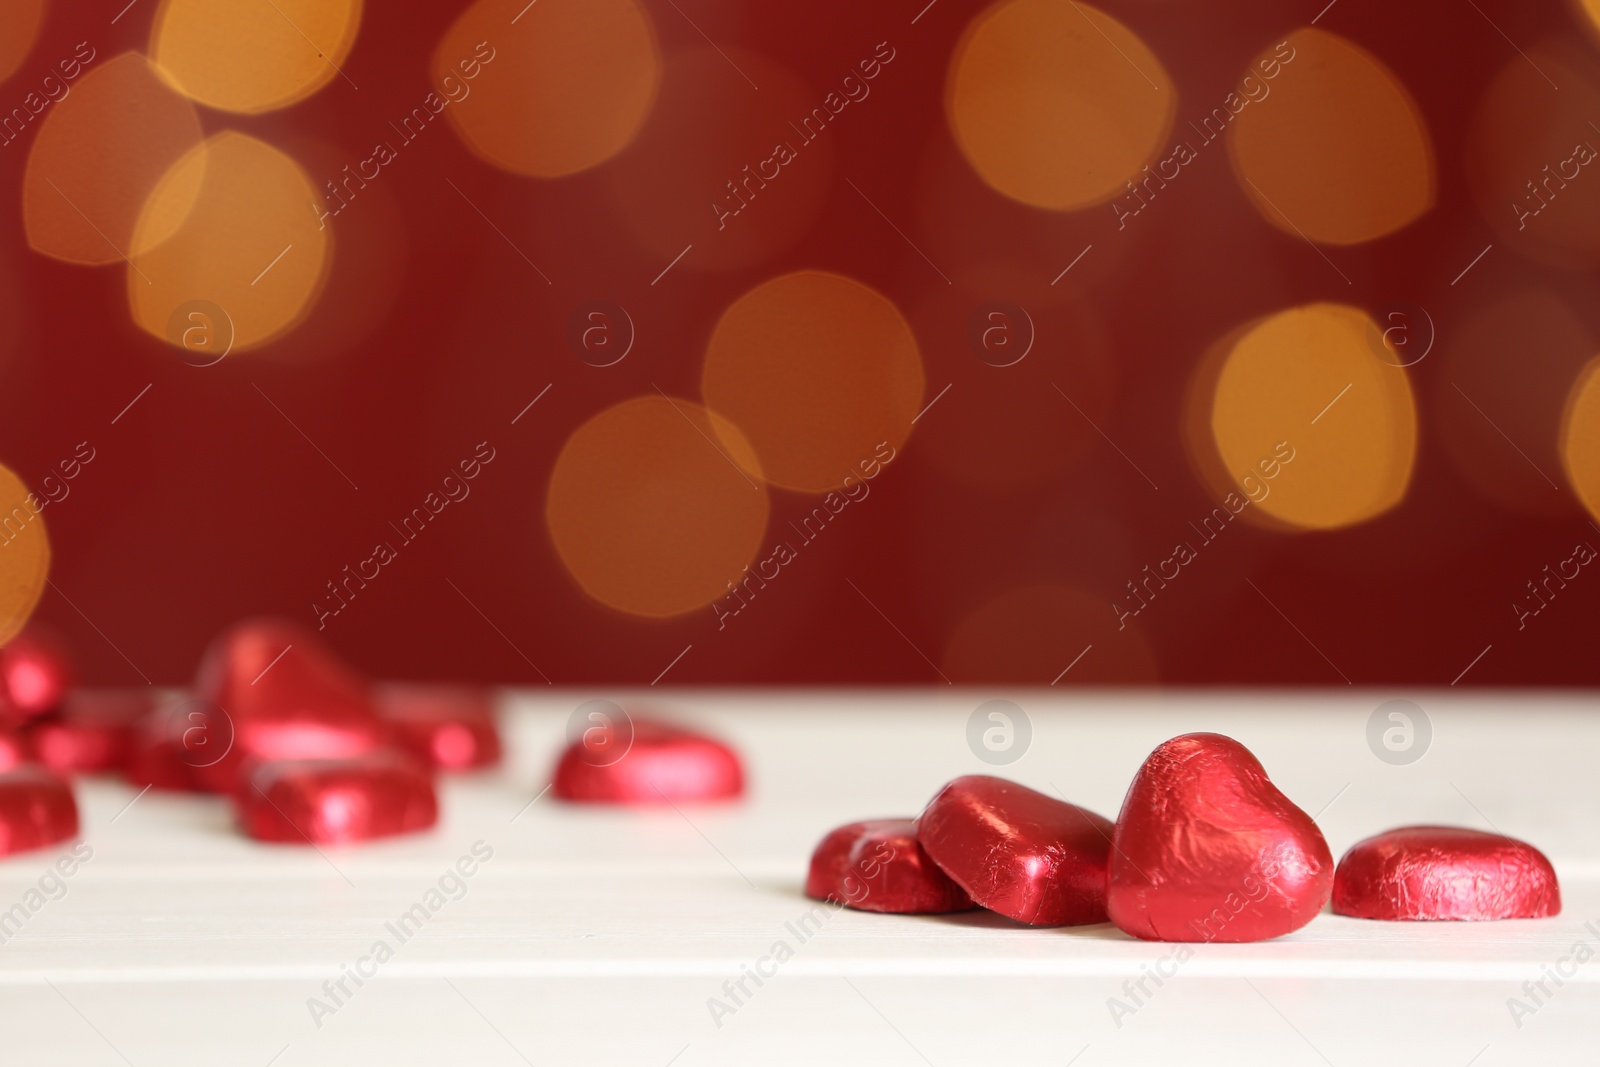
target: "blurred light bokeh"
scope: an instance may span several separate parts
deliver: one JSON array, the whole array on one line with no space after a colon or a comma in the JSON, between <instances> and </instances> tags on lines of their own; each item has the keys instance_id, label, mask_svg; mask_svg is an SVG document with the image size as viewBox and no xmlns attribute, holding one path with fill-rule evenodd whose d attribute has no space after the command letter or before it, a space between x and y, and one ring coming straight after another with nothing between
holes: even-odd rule
<instances>
[{"instance_id":1,"label":"blurred light bokeh","mask_svg":"<svg viewBox=\"0 0 1600 1067\"><path fill-rule=\"evenodd\" d=\"M149 54L177 89L202 105L233 112L257 113L285 107L310 97L342 73L340 69L355 43L362 18L362 0L273 0L266 4L220 4L210 0L162 0L151 30Z\"/></svg>"},{"instance_id":2,"label":"blurred light bokeh","mask_svg":"<svg viewBox=\"0 0 1600 1067\"><path fill-rule=\"evenodd\" d=\"M88 683L180 682L214 633L246 614L298 617L374 675L542 684L879 683L1000 685L1596 684L1592 637L1600 579L1572 578L1535 618L1517 609L1532 580L1600 538L1600 9L1590 0L1288 9L1273 0L908 0L767 5L730 0L460 0L402 7L346 0L170 1L96 9L18 0L0 17L0 369L0 639L34 613L68 639Z\"/></svg>"}]
</instances>

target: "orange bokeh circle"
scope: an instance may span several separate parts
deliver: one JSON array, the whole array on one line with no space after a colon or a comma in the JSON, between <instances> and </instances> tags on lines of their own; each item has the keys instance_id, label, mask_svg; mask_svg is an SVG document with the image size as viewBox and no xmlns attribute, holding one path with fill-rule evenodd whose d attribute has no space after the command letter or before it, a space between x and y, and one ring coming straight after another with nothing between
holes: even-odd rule
<instances>
[{"instance_id":1,"label":"orange bokeh circle","mask_svg":"<svg viewBox=\"0 0 1600 1067\"><path fill-rule=\"evenodd\" d=\"M1234 513L1281 528L1328 530L1365 522L1396 506L1405 496L1415 461L1417 434L1416 407L1406 372L1383 358L1383 342L1375 322L1361 309L1337 304L1313 304L1282 311L1236 329L1209 352L1197 368L1191 395L1190 444L1207 487Z\"/></svg>"},{"instance_id":2,"label":"orange bokeh circle","mask_svg":"<svg viewBox=\"0 0 1600 1067\"><path fill-rule=\"evenodd\" d=\"M1374 240L1408 225L1434 205L1436 180L1432 148L1422 114L1399 79L1376 57L1342 36L1308 26L1290 34L1284 42L1290 51L1268 50L1251 65L1253 70L1270 58L1281 62L1282 70L1260 102L1242 107L1227 134L1229 153L1242 189L1265 219L1286 232L1325 244L1350 245Z\"/></svg>"},{"instance_id":3,"label":"orange bokeh circle","mask_svg":"<svg viewBox=\"0 0 1600 1067\"><path fill-rule=\"evenodd\" d=\"M613 157L633 140L653 107L661 78L661 56L650 18L636 0L543 0L530 6L525 0L478 0L457 18L434 51L432 75L450 101L445 111L464 143L485 161L509 172L530 177L554 178L585 171Z\"/></svg>"},{"instance_id":4,"label":"orange bokeh circle","mask_svg":"<svg viewBox=\"0 0 1600 1067\"><path fill-rule=\"evenodd\" d=\"M169 192L170 204L158 226L147 226L135 243L135 228L147 198L170 168L203 140L199 116L189 100L174 91L142 53L126 52L88 71L70 94L59 102L42 122L28 157L23 183L23 221L28 244L40 253L70 262L93 265L116 263L145 252L170 236L192 206L203 173L193 172L189 184Z\"/></svg>"},{"instance_id":5,"label":"orange bokeh circle","mask_svg":"<svg viewBox=\"0 0 1600 1067\"><path fill-rule=\"evenodd\" d=\"M1600 522L1600 356L1589 362L1577 378L1568 397L1561 428L1560 447L1563 467L1574 492L1592 517Z\"/></svg>"},{"instance_id":6,"label":"orange bokeh circle","mask_svg":"<svg viewBox=\"0 0 1600 1067\"><path fill-rule=\"evenodd\" d=\"M146 332L192 352L196 349L187 339L202 321L209 347L213 335L225 332L226 342L213 347L226 351L239 351L268 342L293 328L303 319L321 290L332 249L331 231L320 225L314 209L315 191L300 164L275 147L230 130L208 139L174 163L145 203L134 231L134 246L149 246L148 233L172 234L145 252L131 257L127 270L127 293L134 323Z\"/></svg>"},{"instance_id":7,"label":"orange bokeh circle","mask_svg":"<svg viewBox=\"0 0 1600 1067\"><path fill-rule=\"evenodd\" d=\"M741 428L759 458L759 473L776 486L807 492L824 492L838 487L884 444L897 448L908 438L924 394L924 372L916 339L897 307L874 289L843 275L808 269L771 279L742 296L724 312L712 335L704 363L702 389L706 405Z\"/></svg>"},{"instance_id":8,"label":"orange bokeh circle","mask_svg":"<svg viewBox=\"0 0 1600 1067\"><path fill-rule=\"evenodd\" d=\"M9 0L0 7L0 81L4 81L16 72L28 56L37 38L46 9L46 0Z\"/></svg>"},{"instance_id":9,"label":"orange bokeh circle","mask_svg":"<svg viewBox=\"0 0 1600 1067\"><path fill-rule=\"evenodd\" d=\"M341 69L355 43L362 16L362 0L269 0L263 3L219 2L212 0L164 0L155 16L150 39L150 56L180 91L201 104L222 110L253 114L285 107L309 97L336 78L345 77Z\"/></svg>"},{"instance_id":10,"label":"orange bokeh circle","mask_svg":"<svg viewBox=\"0 0 1600 1067\"><path fill-rule=\"evenodd\" d=\"M0 465L0 537L4 542L0 555L0 646L9 641L25 626L39 600L47 581L51 558L50 542L42 512L45 505L12 471Z\"/></svg>"},{"instance_id":11,"label":"orange bokeh circle","mask_svg":"<svg viewBox=\"0 0 1600 1067\"><path fill-rule=\"evenodd\" d=\"M1113 17L1086 3L1057 0L999 0L972 20L956 49L947 80L945 110L953 136L969 163L992 188L1027 205L1054 210L1073 210L1105 202L1124 192L1125 183L1156 158L1173 126L1178 96L1161 62L1134 32Z\"/></svg>"},{"instance_id":12,"label":"orange bokeh circle","mask_svg":"<svg viewBox=\"0 0 1600 1067\"><path fill-rule=\"evenodd\" d=\"M593 598L622 612L647 617L670 617L700 608L727 594L730 585L755 558L771 507L766 489L744 472L760 466L738 430L724 419L687 400L651 395L628 400L602 411L572 433L555 461L546 498L546 522L559 558L576 581Z\"/></svg>"}]
</instances>

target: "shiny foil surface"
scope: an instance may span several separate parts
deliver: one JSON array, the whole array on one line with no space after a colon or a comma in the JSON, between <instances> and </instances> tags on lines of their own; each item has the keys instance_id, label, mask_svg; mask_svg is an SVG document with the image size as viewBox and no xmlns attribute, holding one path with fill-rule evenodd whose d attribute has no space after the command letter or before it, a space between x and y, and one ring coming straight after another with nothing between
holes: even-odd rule
<instances>
[{"instance_id":1,"label":"shiny foil surface","mask_svg":"<svg viewBox=\"0 0 1600 1067\"><path fill-rule=\"evenodd\" d=\"M260 840L296 844L349 843L428 829L437 821L438 805L431 774L408 756L385 752L351 758L270 761L251 766L235 799L239 821L249 836Z\"/></svg>"},{"instance_id":2,"label":"shiny foil surface","mask_svg":"<svg viewBox=\"0 0 1600 1067\"><path fill-rule=\"evenodd\" d=\"M151 689L77 689L68 693L59 711L35 721L26 730L36 758L45 765L62 774L95 773L122 769L128 764L133 750L136 722L154 708L156 698Z\"/></svg>"},{"instance_id":3,"label":"shiny foil surface","mask_svg":"<svg viewBox=\"0 0 1600 1067\"><path fill-rule=\"evenodd\" d=\"M1127 794L1117 822L1110 865L1109 915L1118 928L1141 939L1184 942L1252 942L1281 936L1307 925L1329 899L1334 869L1330 851L1316 823L1272 785L1259 761L1241 743L1219 734L1199 733L1180 736L1161 744L1141 766Z\"/></svg>"},{"instance_id":4,"label":"shiny foil surface","mask_svg":"<svg viewBox=\"0 0 1600 1067\"><path fill-rule=\"evenodd\" d=\"M205 654L193 692L194 706L181 717L185 720L201 715L194 726L179 724L180 758L194 767L194 780L205 790L224 792L234 788L242 764L250 760L333 759L354 757L379 750L387 743L388 731L376 712L366 681L338 659L310 630L285 622L268 620L243 623L221 635Z\"/></svg>"},{"instance_id":5,"label":"shiny foil surface","mask_svg":"<svg viewBox=\"0 0 1600 1067\"><path fill-rule=\"evenodd\" d=\"M949 782L930 802L916 821L918 839L932 860L979 905L1016 920L1035 925L1079 925L1106 921L1107 858L1114 829L1109 819L1011 781L989 776L964 776Z\"/></svg>"},{"instance_id":6,"label":"shiny foil surface","mask_svg":"<svg viewBox=\"0 0 1600 1067\"><path fill-rule=\"evenodd\" d=\"M35 630L26 630L0 649L0 721L20 725L56 709L61 703L71 685L71 672L67 655L58 643Z\"/></svg>"},{"instance_id":7,"label":"shiny foil surface","mask_svg":"<svg viewBox=\"0 0 1600 1067\"><path fill-rule=\"evenodd\" d=\"M910 914L941 913L973 909L976 905L967 893L934 864L917 841L915 820L905 818L869 820L847 824L828 833L813 852L805 888L807 896L867 911Z\"/></svg>"},{"instance_id":8,"label":"shiny foil surface","mask_svg":"<svg viewBox=\"0 0 1600 1067\"><path fill-rule=\"evenodd\" d=\"M495 765L501 758L501 743L494 716L493 695L484 688L417 685L392 683L375 687L374 700L379 717L389 726L393 743L440 770L462 770Z\"/></svg>"},{"instance_id":9,"label":"shiny foil surface","mask_svg":"<svg viewBox=\"0 0 1600 1067\"><path fill-rule=\"evenodd\" d=\"M79 828L79 815L70 784L49 770L31 764L0 772L0 856L44 847L75 836Z\"/></svg>"},{"instance_id":10,"label":"shiny foil surface","mask_svg":"<svg viewBox=\"0 0 1600 1067\"><path fill-rule=\"evenodd\" d=\"M744 777L741 760L731 747L713 738L682 727L652 719L631 719L631 741L619 758L613 752L599 757L579 740L572 743L561 753L553 776L552 793L560 799L577 802L642 805L728 799L743 795Z\"/></svg>"},{"instance_id":11,"label":"shiny foil surface","mask_svg":"<svg viewBox=\"0 0 1600 1067\"><path fill-rule=\"evenodd\" d=\"M1561 902L1556 874L1549 860L1532 845L1498 834L1456 827L1418 826L1393 829L1358 842L1340 859L1334 882L1333 909L1336 914L1380 920L1485 920L1546 917L1560 914Z\"/></svg>"}]
</instances>

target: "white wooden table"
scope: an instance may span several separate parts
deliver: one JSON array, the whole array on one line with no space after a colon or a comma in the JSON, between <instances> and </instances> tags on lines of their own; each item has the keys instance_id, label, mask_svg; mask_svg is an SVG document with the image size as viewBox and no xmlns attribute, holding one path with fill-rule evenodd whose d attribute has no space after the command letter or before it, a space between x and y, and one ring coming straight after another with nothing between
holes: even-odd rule
<instances>
[{"instance_id":1,"label":"white wooden table","mask_svg":"<svg viewBox=\"0 0 1600 1067\"><path fill-rule=\"evenodd\" d=\"M729 738L746 756L751 793L738 805L653 811L577 809L538 794L573 708L596 693L542 690L507 697L508 766L496 773L445 780L441 825L427 836L328 852L250 842L234 829L224 800L149 793L103 778L79 783L84 838L94 855L0 945L0 1063L109 1065L614 1064L1080 1064L1476 1064L1593 1062L1600 1023L1600 959L1577 964L1576 945L1600 949L1600 890L1600 719L1594 698L1511 694L1145 695L940 690L910 695L843 692L648 693L654 704ZM1560 919L1479 924L1383 924L1323 915L1291 938L1256 945L1205 945L1136 1003L1123 988L1176 950L1130 939L1111 927L1032 930L986 914L902 918L820 908L804 943L791 931L814 906L799 893L810 849L829 827L859 818L915 814L943 781L963 773L1000 773L1115 817L1128 781L1149 749L1171 735L1199 730L1226 732L1250 746L1288 796L1318 817L1336 857L1358 838L1398 824L1443 822L1498 830L1534 842L1556 863L1565 901ZM967 749L967 716L993 697L1013 699L1032 717L1032 747L1016 764L995 769ZM1414 765L1390 766L1367 748L1367 716L1395 695L1415 700L1433 720L1431 749ZM494 853L402 943L391 929L477 841ZM0 913L26 898L60 853L48 850L0 861ZM794 953L737 1005L724 990L781 942ZM338 1000L322 992L383 939L394 952ZM1569 975L1535 1006L1522 987L1558 965ZM1514 1020L1508 997L1538 1008ZM711 997L735 1009L713 1019ZM313 1017L310 997L336 1009Z\"/></svg>"}]
</instances>

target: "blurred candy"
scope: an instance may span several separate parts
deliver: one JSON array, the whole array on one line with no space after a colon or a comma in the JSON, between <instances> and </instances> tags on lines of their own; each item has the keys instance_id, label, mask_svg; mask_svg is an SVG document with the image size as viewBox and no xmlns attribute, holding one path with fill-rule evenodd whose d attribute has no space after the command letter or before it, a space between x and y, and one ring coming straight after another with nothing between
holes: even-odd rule
<instances>
[{"instance_id":1,"label":"blurred candy","mask_svg":"<svg viewBox=\"0 0 1600 1067\"><path fill-rule=\"evenodd\" d=\"M78 811L69 783L45 768L34 766L23 766L0 773L0 856L43 847L76 835L79 827Z\"/></svg>"},{"instance_id":2,"label":"blurred candy","mask_svg":"<svg viewBox=\"0 0 1600 1067\"><path fill-rule=\"evenodd\" d=\"M814 850L805 889L808 896L868 911L909 914L953 912L976 907L969 896L933 863L916 839L916 821L909 819L879 819L848 824L831 831Z\"/></svg>"},{"instance_id":3,"label":"blurred candy","mask_svg":"<svg viewBox=\"0 0 1600 1067\"><path fill-rule=\"evenodd\" d=\"M195 703L184 705L178 732L181 760L194 767L200 786L216 792L230 789L245 759L277 760L346 758L371 753L385 744L387 732L374 707L365 681L342 663L311 631L287 622L255 620L239 624L216 640L204 657L194 689Z\"/></svg>"},{"instance_id":4,"label":"blurred candy","mask_svg":"<svg viewBox=\"0 0 1600 1067\"><path fill-rule=\"evenodd\" d=\"M28 730L37 760L61 774L101 772L121 768L128 764L133 749L136 722L155 708L155 693L150 689L79 689L69 692L59 713L34 722Z\"/></svg>"},{"instance_id":5,"label":"blurred candy","mask_svg":"<svg viewBox=\"0 0 1600 1067\"><path fill-rule=\"evenodd\" d=\"M1180 736L1162 744L1147 758L1130 787L1117 822L1111 859L1108 909L1111 920L1123 931L1145 940L1247 942L1276 938L1305 926L1328 901L1333 879L1333 860L1317 824L1271 784L1258 760L1241 743L1219 734L1199 733Z\"/></svg>"},{"instance_id":6,"label":"blurred candy","mask_svg":"<svg viewBox=\"0 0 1600 1067\"><path fill-rule=\"evenodd\" d=\"M976 775L954 779L936 795L916 821L918 840L934 862L981 906L1032 925L1079 925L1106 921L1107 859L1113 828L1109 819L1005 779Z\"/></svg>"},{"instance_id":7,"label":"blurred candy","mask_svg":"<svg viewBox=\"0 0 1600 1067\"><path fill-rule=\"evenodd\" d=\"M192 728L207 732L203 723L185 725L185 704L171 703L150 712L134 722L125 769L128 780L137 785L177 791L205 791L206 787L199 780L197 762L206 758L204 745L192 750L184 745L186 732ZM210 717L201 712L203 720L208 721Z\"/></svg>"},{"instance_id":8,"label":"blurred candy","mask_svg":"<svg viewBox=\"0 0 1600 1067\"><path fill-rule=\"evenodd\" d=\"M384 752L351 758L277 760L255 764L234 799L241 824L250 836L260 840L299 844L345 843L424 830L437 822L438 806L431 775L408 757Z\"/></svg>"},{"instance_id":9,"label":"blurred candy","mask_svg":"<svg viewBox=\"0 0 1600 1067\"><path fill-rule=\"evenodd\" d=\"M0 709L0 715L14 724L21 724L57 709L71 684L71 672L66 653L59 643L31 627L12 640L0 652Z\"/></svg>"},{"instance_id":10,"label":"blurred candy","mask_svg":"<svg viewBox=\"0 0 1600 1067\"><path fill-rule=\"evenodd\" d=\"M30 761L33 757L31 734L0 726L0 771L7 771Z\"/></svg>"},{"instance_id":11,"label":"blurred candy","mask_svg":"<svg viewBox=\"0 0 1600 1067\"><path fill-rule=\"evenodd\" d=\"M1332 903L1336 914L1380 920L1483 920L1548 917L1560 914L1561 902L1556 875L1548 859L1531 845L1499 834L1454 827L1420 826L1394 829L1358 842L1341 858L1334 877Z\"/></svg>"},{"instance_id":12,"label":"blurred candy","mask_svg":"<svg viewBox=\"0 0 1600 1067\"><path fill-rule=\"evenodd\" d=\"M459 770L496 764L501 757L501 745L494 718L493 699L489 690L478 688L390 684L377 687L373 693L378 714L389 725L395 743L437 769Z\"/></svg>"},{"instance_id":13,"label":"blurred candy","mask_svg":"<svg viewBox=\"0 0 1600 1067\"><path fill-rule=\"evenodd\" d=\"M679 726L645 719L631 721L631 742L619 758L610 744L605 745L601 755L583 739L576 740L562 753L554 773L552 790L555 797L576 802L642 805L735 798L743 793L743 772L739 758L726 744Z\"/></svg>"}]
</instances>

